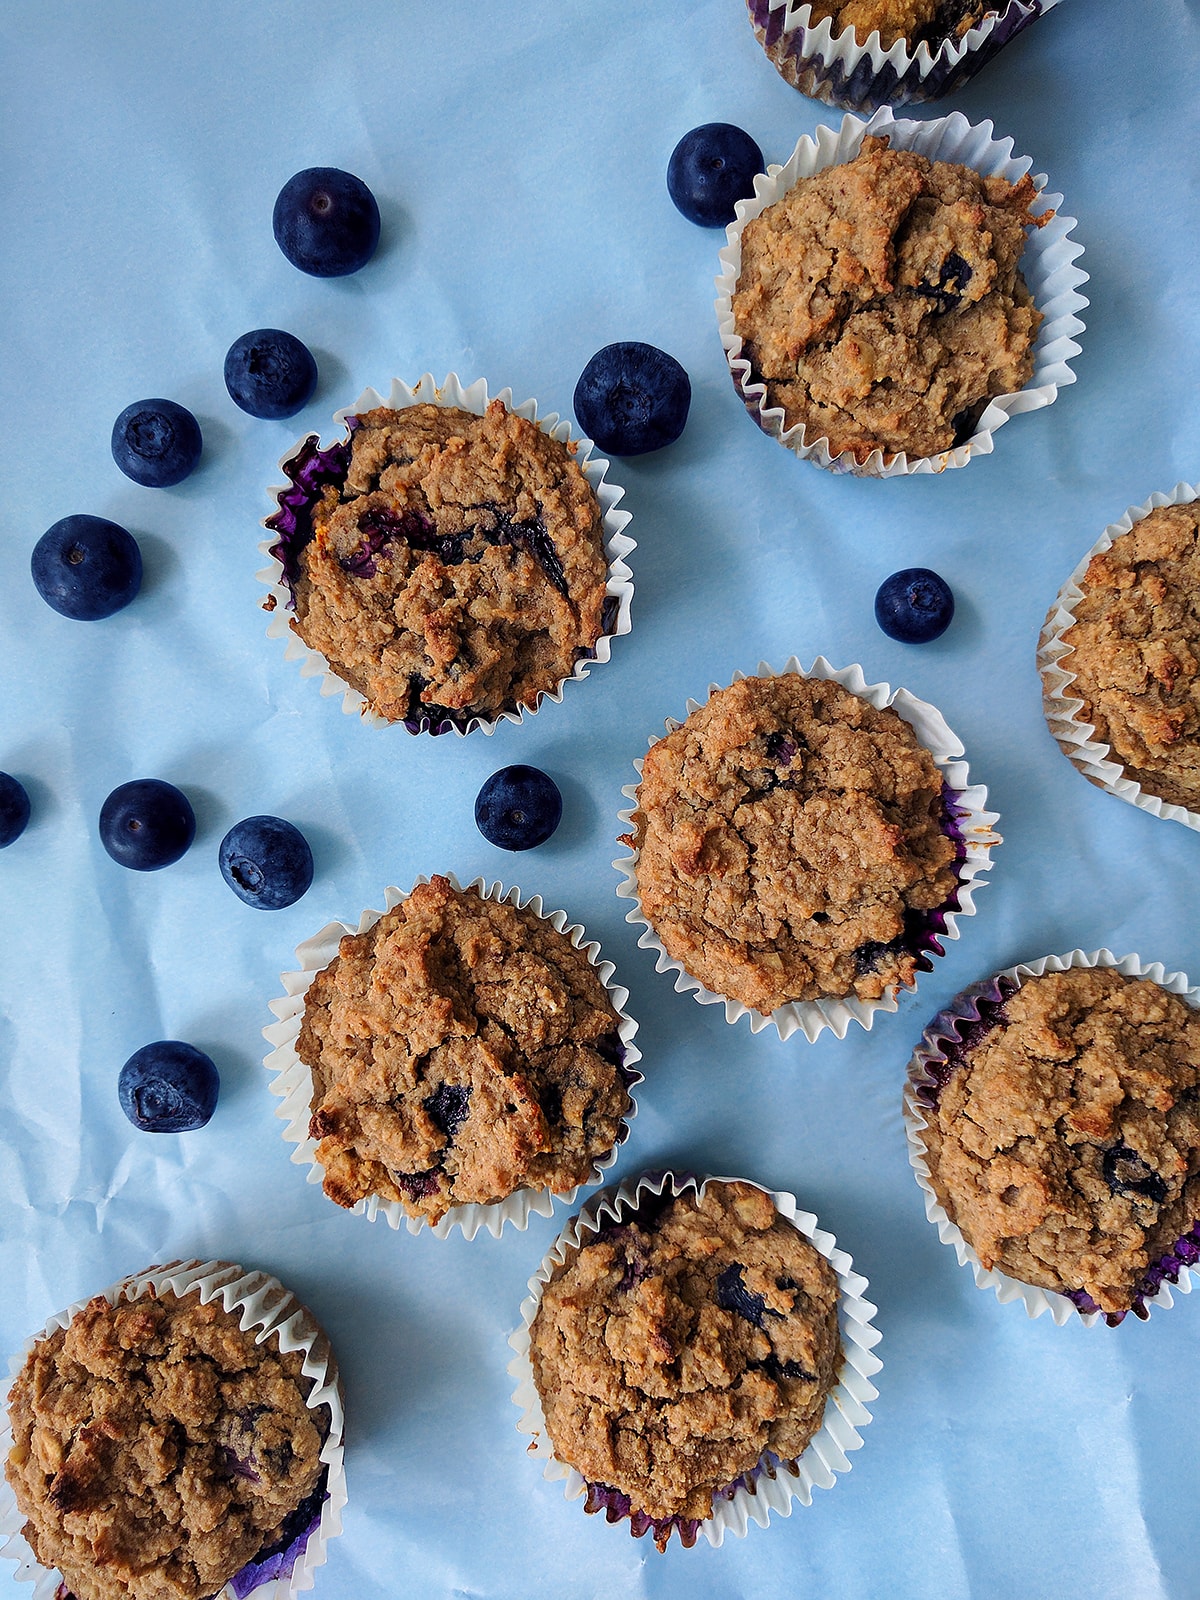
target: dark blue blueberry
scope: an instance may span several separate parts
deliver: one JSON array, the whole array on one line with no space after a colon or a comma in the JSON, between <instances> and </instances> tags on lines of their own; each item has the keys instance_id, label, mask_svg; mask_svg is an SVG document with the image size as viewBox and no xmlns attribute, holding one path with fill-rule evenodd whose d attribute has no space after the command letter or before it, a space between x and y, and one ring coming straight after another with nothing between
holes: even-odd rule
<instances>
[{"instance_id":1,"label":"dark blue blueberry","mask_svg":"<svg viewBox=\"0 0 1200 1600\"><path fill-rule=\"evenodd\" d=\"M605 346L588 361L575 387L573 402L578 425L606 455L631 456L653 451L673 443L685 429L692 391L686 371L673 357L652 345L627 340Z\"/></svg>"},{"instance_id":2,"label":"dark blue blueberry","mask_svg":"<svg viewBox=\"0 0 1200 1600\"><path fill-rule=\"evenodd\" d=\"M315 392L318 376L317 363L306 345L292 334L276 329L258 329L240 336L230 348L224 361L224 379L231 398L244 411L256 418L274 420L290 417L303 408Z\"/></svg>"},{"instance_id":3,"label":"dark blue blueberry","mask_svg":"<svg viewBox=\"0 0 1200 1600\"><path fill-rule=\"evenodd\" d=\"M183 1041L160 1041L139 1049L122 1067L117 1085L121 1109L136 1127L149 1132L183 1132L200 1128L208 1122L215 1110L219 1091L219 1074L210 1057Z\"/></svg>"},{"instance_id":4,"label":"dark blue blueberry","mask_svg":"<svg viewBox=\"0 0 1200 1600\"><path fill-rule=\"evenodd\" d=\"M1105 1150L1102 1160L1102 1172L1111 1192L1137 1195L1161 1206L1167 1196L1167 1184L1163 1177L1153 1169L1130 1146L1120 1143Z\"/></svg>"},{"instance_id":5,"label":"dark blue blueberry","mask_svg":"<svg viewBox=\"0 0 1200 1600\"><path fill-rule=\"evenodd\" d=\"M219 865L224 880L237 896L248 904L264 910L282 909L294 903L309 889L313 878L314 866L311 850L303 834L291 823L278 817L258 815L239 821L227 832L219 848Z\"/></svg>"},{"instance_id":6,"label":"dark blue blueberry","mask_svg":"<svg viewBox=\"0 0 1200 1600\"><path fill-rule=\"evenodd\" d=\"M950 588L941 577L929 569L911 568L897 572L885 580L875 595L874 611L877 624L886 635L901 642L922 643L938 638L948 628L954 613L954 599Z\"/></svg>"},{"instance_id":7,"label":"dark blue blueberry","mask_svg":"<svg viewBox=\"0 0 1200 1600\"><path fill-rule=\"evenodd\" d=\"M471 1090L469 1086L441 1083L433 1093L422 1102L431 1119L444 1135L448 1143L452 1142L459 1128L468 1115Z\"/></svg>"},{"instance_id":8,"label":"dark blue blueberry","mask_svg":"<svg viewBox=\"0 0 1200 1600\"><path fill-rule=\"evenodd\" d=\"M30 817L30 800L24 787L15 777L0 771L0 848L6 847L14 842L24 831Z\"/></svg>"},{"instance_id":9,"label":"dark blue blueberry","mask_svg":"<svg viewBox=\"0 0 1200 1600\"><path fill-rule=\"evenodd\" d=\"M97 620L110 616L131 602L138 592L142 577L142 557L136 540L120 525L96 516L77 514L62 519L50 527L34 547L31 558L31 575L40 596L57 612L75 620Z\"/></svg>"},{"instance_id":10,"label":"dark blue blueberry","mask_svg":"<svg viewBox=\"0 0 1200 1600\"><path fill-rule=\"evenodd\" d=\"M500 769L484 782L475 801L475 821L480 833L491 843L509 851L525 850L542 844L554 833L561 819L562 803L560 791L552 779L538 768L517 764Z\"/></svg>"},{"instance_id":11,"label":"dark blue blueberry","mask_svg":"<svg viewBox=\"0 0 1200 1600\"><path fill-rule=\"evenodd\" d=\"M956 252L950 251L942 262L936 282L923 281L915 286L915 292L932 300L937 314L943 314L961 305L962 293L973 274L971 266Z\"/></svg>"},{"instance_id":12,"label":"dark blue blueberry","mask_svg":"<svg viewBox=\"0 0 1200 1600\"><path fill-rule=\"evenodd\" d=\"M283 186L275 202L272 218L274 237L285 257L300 270L318 277L342 276L358 271L373 257L380 236L380 213L371 190L358 177L336 168L316 167L298 172Z\"/></svg>"},{"instance_id":13,"label":"dark blue blueberry","mask_svg":"<svg viewBox=\"0 0 1200 1600\"><path fill-rule=\"evenodd\" d=\"M789 1359L781 1361L773 1352L763 1361L763 1366L768 1375L776 1382L783 1379L815 1381L815 1375L807 1370L800 1362Z\"/></svg>"},{"instance_id":14,"label":"dark blue blueberry","mask_svg":"<svg viewBox=\"0 0 1200 1600\"><path fill-rule=\"evenodd\" d=\"M733 1263L722 1271L717 1280L717 1303L720 1308L734 1313L761 1329L766 1311L765 1297L748 1290L743 1281L743 1269L740 1263Z\"/></svg>"},{"instance_id":15,"label":"dark blue blueberry","mask_svg":"<svg viewBox=\"0 0 1200 1600\"><path fill-rule=\"evenodd\" d=\"M101 809L99 821L100 839L109 855L122 866L141 871L157 870L178 861L191 845L195 834L195 819L191 805L181 791L163 780L144 779L131 781L117 787L106 799Z\"/></svg>"},{"instance_id":16,"label":"dark blue blueberry","mask_svg":"<svg viewBox=\"0 0 1200 1600\"><path fill-rule=\"evenodd\" d=\"M183 406L169 400L158 398L136 402L125 409L114 423L111 440L112 455L120 470L135 482L148 487L170 487L184 480L198 464L202 450L202 434L195 416Z\"/></svg>"},{"instance_id":17,"label":"dark blue blueberry","mask_svg":"<svg viewBox=\"0 0 1200 1600\"><path fill-rule=\"evenodd\" d=\"M667 170L667 187L671 199L684 216L700 226L722 227L734 221L736 201L753 195L755 175L765 169L762 152L751 136L733 124L715 122L696 127L683 137L672 152Z\"/></svg>"}]
</instances>

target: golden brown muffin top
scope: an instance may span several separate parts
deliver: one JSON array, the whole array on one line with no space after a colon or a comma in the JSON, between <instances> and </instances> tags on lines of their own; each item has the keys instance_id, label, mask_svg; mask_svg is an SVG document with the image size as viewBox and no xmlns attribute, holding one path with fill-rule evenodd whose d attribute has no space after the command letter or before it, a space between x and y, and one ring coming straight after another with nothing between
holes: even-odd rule
<instances>
[{"instance_id":1,"label":"golden brown muffin top","mask_svg":"<svg viewBox=\"0 0 1200 1600\"><path fill-rule=\"evenodd\" d=\"M531 1333L531 1360L554 1452L590 1482L619 1489L650 1518L705 1518L711 1514L713 1493L754 1468L765 1450L787 1461L799 1457L818 1428L843 1359L837 1321L838 1283L829 1261L777 1212L769 1197L749 1184L708 1182L701 1197L691 1193L650 1206L640 1220L608 1226L570 1253L545 1286Z\"/></svg>"},{"instance_id":2,"label":"golden brown muffin top","mask_svg":"<svg viewBox=\"0 0 1200 1600\"><path fill-rule=\"evenodd\" d=\"M1045 1289L1086 1294L1105 1312L1129 1310L1147 1271L1200 1219L1200 1014L1150 980L1127 978L1112 969L1073 969L1028 979L1006 999L996 1025L975 1044L941 1090L926 1138L931 1181L939 1200L986 1266Z\"/></svg>"},{"instance_id":3,"label":"golden brown muffin top","mask_svg":"<svg viewBox=\"0 0 1200 1600\"><path fill-rule=\"evenodd\" d=\"M879 709L832 681L787 674L773 678L748 678L713 694L681 727L651 747L644 761L631 842L641 850L635 872L643 911L669 954L711 990L765 1013L788 1001L850 996L873 999L916 978L920 916L945 904L955 888L955 845L943 830L943 784L938 768L910 725L891 708Z\"/></svg>"},{"instance_id":4,"label":"golden brown muffin top","mask_svg":"<svg viewBox=\"0 0 1200 1600\"><path fill-rule=\"evenodd\" d=\"M766 404L783 409L787 428L803 423L808 442L825 436L834 455L846 450L864 462L874 449L920 457L937 454L970 436L990 398L1022 389L1033 373L1033 344L1041 320L1019 270L1026 230L1049 219L1029 213L1037 194L1028 174L1015 185L958 164L931 161L916 152L890 149L887 138L866 137L856 158L805 178L744 227L733 316L754 381L766 384Z\"/></svg>"},{"instance_id":5,"label":"golden brown muffin top","mask_svg":"<svg viewBox=\"0 0 1200 1600\"><path fill-rule=\"evenodd\" d=\"M328 1197L346 1207L373 1193L435 1223L452 1205L499 1202L520 1188L563 1192L588 1179L594 1160L612 1148L631 1103L621 1066L620 1019L589 957L535 912L454 888L446 877L433 877L362 934L345 936L334 961L316 975L307 992L297 1050L313 1076L310 1129Z\"/></svg>"},{"instance_id":6,"label":"golden brown muffin top","mask_svg":"<svg viewBox=\"0 0 1200 1600\"><path fill-rule=\"evenodd\" d=\"M1083 595L1073 608L1075 623L1062 637L1071 650L1062 667L1076 676L1066 692L1085 701L1080 716L1095 727L1097 740L1110 746L1113 758L1145 792L1190 809L1200 809L1200 502L1157 508L1090 561L1081 585Z\"/></svg>"},{"instance_id":7,"label":"golden brown muffin top","mask_svg":"<svg viewBox=\"0 0 1200 1600\"><path fill-rule=\"evenodd\" d=\"M12 1387L8 1405L15 1440L5 1470L26 1520L24 1535L42 1565L59 1569L77 1600L201 1600L214 1594L269 1543L287 1518L317 1487L328 1420L325 1410L309 1411L300 1353L282 1353L273 1339L259 1344L221 1304L167 1293L112 1306L98 1295L67 1326L37 1341Z\"/></svg>"}]
</instances>

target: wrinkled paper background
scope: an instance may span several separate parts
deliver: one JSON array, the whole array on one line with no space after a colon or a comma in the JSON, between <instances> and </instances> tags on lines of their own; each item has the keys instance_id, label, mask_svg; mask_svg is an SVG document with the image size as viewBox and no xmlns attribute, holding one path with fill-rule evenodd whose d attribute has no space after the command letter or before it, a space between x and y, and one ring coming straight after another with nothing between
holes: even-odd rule
<instances>
[{"instance_id":1,"label":"wrinkled paper background","mask_svg":"<svg viewBox=\"0 0 1200 1600\"><path fill-rule=\"evenodd\" d=\"M710 119L741 123L775 162L833 112L792 92L763 58L739 0L561 0L169 5L6 0L4 22L0 564L0 766L25 780L35 808L29 832L1 857L0 1347L10 1354L57 1308L153 1261L196 1254L266 1267L307 1301L331 1334L345 1378L350 1505L315 1591L326 1600L452 1596L1113 1596L1135 1600L1196 1594L1198 1455L1194 1385L1198 1297L1116 1329L1053 1326L978 1290L926 1221L901 1133L901 1079L924 1022L966 983L1023 958L1101 944L1200 975L1199 838L1090 787L1045 730L1033 654L1042 616L1079 557L1127 507L1200 474L1196 0L1063 3L941 108L994 122L1066 198L1091 277L1077 384L999 433L994 454L935 480L853 481L797 461L756 431L734 396L715 329L712 287L721 235L686 223L665 196L666 159L684 131ZM745 1175L797 1195L865 1271L883 1335L875 1417L849 1475L767 1531L666 1556L569 1504L526 1457L505 1365L526 1282L567 1213L495 1239L412 1237L337 1211L290 1161L263 1072L260 1032L296 943L426 872L447 869L536 891L599 939L630 991L647 1080L617 1176L668 1164ZM668 452L614 465L636 537L633 631L594 674L521 728L437 741L357 726L265 638L256 546L280 454L366 386L452 370L569 414L576 375L597 347L623 337L659 343L687 366L695 391L687 432ZM676 993L626 926L612 868L620 793L649 737L712 682L795 653L903 685L942 708L1002 821L992 880L942 963L869 1032L783 1044ZM345 166L371 184L384 214L381 252L358 276L322 282L294 271L272 243L270 209L286 177L313 163ZM136 603L106 622L73 624L45 608L29 584L29 550L46 526L78 510L124 522L142 543L147 579ZM116 1106L115 1075L131 1051L162 1036L193 1040L219 1063L222 1099L208 1128L184 1137L138 1134ZM198 813L197 843L176 867L143 876L114 866L95 836L100 802L120 781L152 774L184 787ZM243 907L220 881L215 848L232 821L259 811L291 817L312 840L318 877L300 904L274 915ZM289 422L253 421L228 401L220 367L234 337L262 325L292 329L315 350L322 381L306 412ZM146 490L122 478L108 454L111 422L130 400L162 393L194 409L206 436L201 469L175 490ZM544 766L564 790L565 820L551 843L527 856L503 855L474 831L472 797L488 773L511 760ZM892 643L875 629L871 599L884 575L910 563L942 571L958 596L952 631L926 648ZM3 1565L0 1596L26 1593Z\"/></svg>"}]
</instances>

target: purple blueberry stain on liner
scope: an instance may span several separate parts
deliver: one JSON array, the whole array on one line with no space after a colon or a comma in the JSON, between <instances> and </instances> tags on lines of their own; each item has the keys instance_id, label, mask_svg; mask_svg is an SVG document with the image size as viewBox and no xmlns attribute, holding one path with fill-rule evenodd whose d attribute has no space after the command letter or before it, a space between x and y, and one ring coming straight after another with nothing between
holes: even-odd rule
<instances>
[{"instance_id":1,"label":"purple blueberry stain on liner","mask_svg":"<svg viewBox=\"0 0 1200 1600\"><path fill-rule=\"evenodd\" d=\"M229 1580L229 1585L239 1600L243 1600L265 1583L274 1579L290 1577L304 1552L310 1539L319 1527L323 1505L327 1497L327 1469L322 1472L314 1489L285 1519L274 1538L259 1552L257 1556Z\"/></svg>"},{"instance_id":2,"label":"purple blueberry stain on liner","mask_svg":"<svg viewBox=\"0 0 1200 1600\"><path fill-rule=\"evenodd\" d=\"M923 79L915 60L903 75L887 60L876 73L868 53L864 53L850 74L838 59L828 63L818 51L805 53L803 46L804 34L798 29L793 35L788 54L826 80L835 99L859 110L871 110L909 96L924 100L935 99L962 87L1007 43L1042 14L1041 0L1012 1L986 39L956 63L940 58ZM776 45L783 34L784 8L770 11L769 0L751 0L754 24L764 30L767 46Z\"/></svg>"},{"instance_id":3,"label":"purple blueberry stain on liner","mask_svg":"<svg viewBox=\"0 0 1200 1600\"><path fill-rule=\"evenodd\" d=\"M293 457L284 462L283 470L292 485L278 494L279 510L267 519L265 525L280 536L268 552L281 562L283 581L290 594L289 607L295 607L295 584L299 576L298 556L313 536L311 511L327 485L344 483L351 457L350 437L322 450L317 435L309 435ZM351 435L358 424L358 418L350 416L344 420Z\"/></svg>"},{"instance_id":4,"label":"purple blueberry stain on liner","mask_svg":"<svg viewBox=\"0 0 1200 1600\"><path fill-rule=\"evenodd\" d=\"M927 1039L937 1041L936 1048L943 1060L924 1062L924 1071L929 1081L917 1088L917 1096L923 1105L937 1107L942 1090L954 1073L965 1067L970 1054L993 1029L1007 1022L1006 1002L1019 986L1014 979L1002 977L979 985L979 992L969 996L967 1015L956 1014L953 1007L938 1013L926 1030Z\"/></svg>"}]
</instances>

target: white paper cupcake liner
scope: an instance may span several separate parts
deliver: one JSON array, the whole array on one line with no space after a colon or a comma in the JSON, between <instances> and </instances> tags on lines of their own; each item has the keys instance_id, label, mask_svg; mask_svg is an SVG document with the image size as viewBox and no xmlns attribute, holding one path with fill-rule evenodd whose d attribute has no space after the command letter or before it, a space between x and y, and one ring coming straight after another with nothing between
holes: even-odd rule
<instances>
[{"instance_id":1,"label":"white paper cupcake liner","mask_svg":"<svg viewBox=\"0 0 1200 1600\"><path fill-rule=\"evenodd\" d=\"M1200 499L1200 488L1181 481L1169 495L1155 493L1146 504L1129 509L1119 521L1110 525L1078 564L1051 607L1039 637L1037 661L1043 684L1043 705L1050 730L1065 755L1090 782L1154 816L1174 820L1195 831L1200 831L1200 813L1147 793L1128 775L1122 763L1112 758L1111 747L1097 739L1095 729L1082 715L1084 702L1070 691L1075 679L1070 662L1072 648L1063 641L1063 634L1075 624L1074 609L1083 595L1082 584L1092 557L1110 548L1115 540L1159 507L1191 503Z\"/></svg>"},{"instance_id":2,"label":"white paper cupcake liner","mask_svg":"<svg viewBox=\"0 0 1200 1600\"><path fill-rule=\"evenodd\" d=\"M537 705L502 711L493 718L471 717L463 728L454 722L442 722L433 732L453 731L461 736L478 729L489 735L503 722L519 723L536 712L546 700L561 702L566 682L585 679L592 665L610 660L612 639L631 632L632 573L625 559L637 546L625 532L632 514L617 508L625 490L607 481L608 460L592 456L593 442L583 438L574 444L576 462L595 492L601 509L603 545L608 565L606 612L613 619L589 655L579 657L570 673L553 689L539 696ZM258 547L270 564L255 575L270 589L268 638L286 638L285 661L299 661L301 677L319 676L322 697L342 695L342 710L375 728L397 726L369 708L364 696L340 677L323 654L305 644L289 626L294 610L281 559L273 552L285 536L269 526L270 517L262 519L269 535ZM514 405L509 387L492 397L483 378L464 386L453 372L439 386L428 372L412 388L395 379L386 398L372 388L365 389L353 404L334 413L334 423L344 428L346 419L382 405L401 410L421 403L460 409L482 416L493 397L561 443L571 445L571 424L552 413L539 420L535 400ZM270 489L276 516L295 485L290 481ZM278 463L284 472L304 448L309 435L287 452ZM410 732L425 731L427 723L417 728L401 722Z\"/></svg>"},{"instance_id":3,"label":"white paper cupcake liner","mask_svg":"<svg viewBox=\"0 0 1200 1600\"><path fill-rule=\"evenodd\" d=\"M154 1266L124 1278L101 1292L111 1306L169 1292L180 1298L197 1291L202 1305L219 1299L226 1313L239 1312L242 1332L256 1331L256 1343L272 1340L282 1353L303 1352L302 1372L312 1383L306 1402L310 1410L326 1407L330 1429L319 1457L327 1469L326 1491L317 1526L309 1533L299 1553L263 1563L263 1573L255 1575L253 1561L226 1584L213 1600L284 1600L313 1586L315 1570L326 1562L328 1541L342 1531L341 1517L347 1498L343 1458L344 1417L337 1369L326 1336L308 1310L274 1276L218 1261L186 1261ZM33 1583L32 1600L58 1600L65 1587L58 1571L40 1566L23 1536L24 1519L10 1484L0 1474L0 1554L17 1561L16 1579ZM78 1300L51 1318L10 1363L10 1378L16 1377L34 1343L66 1327L94 1296ZM6 1459L14 1441L6 1408L0 1433L0 1459Z\"/></svg>"},{"instance_id":4,"label":"white paper cupcake liner","mask_svg":"<svg viewBox=\"0 0 1200 1600\"><path fill-rule=\"evenodd\" d=\"M915 731L921 744L929 751L950 792L966 855L958 866L959 882L954 898L957 903L934 914L944 919L944 928L933 927L929 937L929 952L941 956L940 939L958 939L958 919L975 913L974 893L985 884L993 847L1003 842L994 829L999 815L986 809L987 791L983 785L970 783L962 745L937 709L906 690L883 683L868 684L859 664L836 670L824 657L818 657L807 670L792 656L778 674L769 664L760 662L754 674L735 672L732 683L750 676L771 677L792 674L835 681L879 709L891 706ZM643 928L637 944L656 953L656 971L674 972L676 992L691 992L701 1005L723 1004L729 1024L745 1016L754 1034L773 1024L782 1040L801 1030L811 1043L827 1028L843 1039L852 1020L869 1030L877 1013L898 1010L899 988L876 1000L849 998L784 1003L768 1015L708 989L666 950L643 911L635 876L640 851L636 849L612 862L624 880L617 888L617 896L634 902L624 919ZM638 784L621 789L631 805L619 812L623 841L632 835ZM667 718L667 734L682 726L683 719ZM691 715L704 702L688 699L685 715ZM706 699L725 685L710 683ZM644 762L633 762L640 781Z\"/></svg>"},{"instance_id":5,"label":"white paper cupcake liner","mask_svg":"<svg viewBox=\"0 0 1200 1600\"><path fill-rule=\"evenodd\" d=\"M1088 276L1075 264L1083 247L1069 237L1076 220L1061 213L1062 196L1046 192L1044 175L1033 178L1040 193L1031 210L1038 216L1053 209L1055 217L1043 227L1031 230L1020 266L1043 319L1034 348L1034 371L1024 389L991 399L970 439L936 455L911 458L902 452L887 457L877 448L862 463L848 450L832 456L827 437L806 438L802 423L787 429L783 409L766 404L766 384L754 381L734 324L732 300L741 270L741 236L745 225L781 197L801 179L856 157L866 134L889 136L892 147L916 151L930 159L959 163L1015 183L1031 169L1030 158L1013 156L1013 140L994 138L990 120L973 126L959 113L928 121L897 120L885 106L865 122L847 114L838 130L821 126L813 139L802 137L785 166L771 166L754 180L754 197L739 202L720 254L716 307L719 330L735 387L752 419L767 433L799 457L836 472L869 477L888 477L941 472L992 452L994 434L1011 416L1051 405L1060 388L1075 381L1069 360L1081 351L1076 339L1084 327L1077 314L1089 304L1078 291Z\"/></svg>"},{"instance_id":6,"label":"white paper cupcake liner","mask_svg":"<svg viewBox=\"0 0 1200 1600\"><path fill-rule=\"evenodd\" d=\"M904 1095L904 1116L910 1163L924 1196L927 1217L936 1227L941 1241L953 1247L960 1265L969 1265L979 1288L993 1289L1002 1304L1020 1299L1030 1319L1048 1311L1058 1326L1078 1317L1089 1327L1102 1319L1116 1325L1126 1314L1082 1310L1068 1295L1041 1289L986 1267L939 1202L931 1182L924 1135L930 1120L926 1094L938 1086L936 1070L947 1062L947 1050L959 1046L965 1030L981 1020L981 1001L986 1009L1000 1004L1028 978L1078 968L1114 968L1126 977L1146 978L1200 1010L1200 986L1192 986L1184 973L1167 973L1161 963L1145 963L1136 953L1118 958L1105 948L1089 953L1076 949L1063 956L1052 955L1012 967L966 988L929 1023L910 1063ZM1146 1318L1150 1306L1172 1306L1171 1283L1183 1294L1191 1291L1190 1271L1200 1259L1200 1230L1200 1225L1182 1237L1157 1267L1151 1269L1160 1282L1134 1304L1135 1315Z\"/></svg>"},{"instance_id":7,"label":"white paper cupcake liner","mask_svg":"<svg viewBox=\"0 0 1200 1600\"><path fill-rule=\"evenodd\" d=\"M541 896L523 896L517 886L506 890L498 881L488 887L481 876L466 886L486 898L532 911L583 952L595 970L619 1019L617 1031L623 1054L621 1065L630 1099L613 1147L594 1160L588 1179L567 1191L520 1189L504 1200L489 1204L471 1203L451 1207L436 1224L407 1212L402 1203L370 1194L349 1209L373 1221L382 1216L394 1230L403 1224L412 1235L427 1229L442 1239L459 1227L469 1241L484 1227L496 1238L507 1224L524 1231L533 1215L552 1216L555 1202L570 1206L582 1192L603 1181L603 1175L616 1161L638 1110L634 1090L645 1078L635 1068L642 1054L633 1041L638 1024L625 1010L629 990L614 982L615 964L601 958L599 942L587 942L583 926L568 922L565 911L543 912ZM278 1021L261 1030L273 1048L263 1062L271 1076L270 1091L281 1100L275 1114L285 1122L284 1140L296 1146L290 1160L307 1168L307 1182L321 1185L325 1173L316 1156L317 1143L309 1134L312 1074L297 1052L307 990L314 977L337 956L340 940L346 935L366 932L406 897L406 892L390 886L385 889L383 910L364 909L356 927L335 920L295 949L301 969L280 975L286 997L269 1002ZM458 890L464 888L452 872L441 874ZM415 883L426 884L431 879L421 874Z\"/></svg>"},{"instance_id":8,"label":"white paper cupcake liner","mask_svg":"<svg viewBox=\"0 0 1200 1600\"><path fill-rule=\"evenodd\" d=\"M995 0L995 8L960 38L947 39L935 47L922 41L913 50L903 38L886 50L876 30L863 45L858 44L853 27L837 32L831 18L810 26L811 0L748 0L749 17L760 44L779 73L800 92L835 106L868 112L880 106L930 101L963 87L1005 44L1057 4L1059 0Z\"/></svg>"},{"instance_id":9,"label":"white paper cupcake liner","mask_svg":"<svg viewBox=\"0 0 1200 1600\"><path fill-rule=\"evenodd\" d=\"M793 1195L763 1189L778 1210L830 1263L837 1275L839 1290L838 1318L844 1362L827 1402L821 1427L795 1464L765 1456L754 1471L714 1496L712 1516L695 1525L678 1518L658 1519L669 1538L668 1522L689 1545L698 1530L714 1548L729 1534L744 1538L752 1521L766 1528L772 1511L779 1516L790 1516L794 1501L810 1505L814 1488L832 1488L837 1474L850 1471L849 1453L863 1445L859 1430L872 1420L867 1406L878 1394L871 1380L883 1364L874 1351L882 1336L871 1322L877 1308L864 1298L869 1284L812 1213L800 1210ZM544 1478L564 1482L565 1497L571 1501L589 1493L589 1485L576 1469L556 1458L550 1442L530 1360L530 1332L546 1284L571 1247L636 1211L646 1197L703 1190L707 1182L746 1182L750 1180L694 1176L666 1171L641 1175L593 1198L582 1212L570 1221L528 1284L530 1293L521 1306L521 1324L508 1340L516 1355L507 1368L518 1384L512 1398L522 1412L517 1431L533 1436L528 1452L544 1462ZM605 1514L610 1522L629 1514L634 1536L660 1529L645 1514L614 1509L610 1502Z\"/></svg>"}]
</instances>

